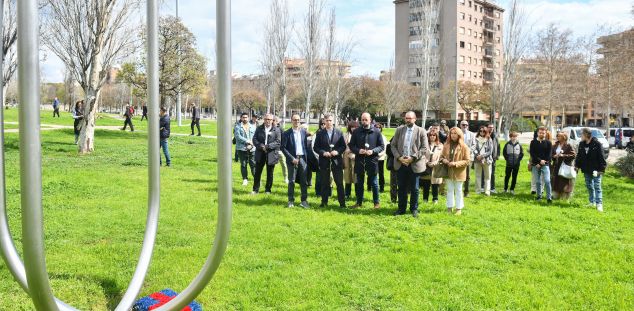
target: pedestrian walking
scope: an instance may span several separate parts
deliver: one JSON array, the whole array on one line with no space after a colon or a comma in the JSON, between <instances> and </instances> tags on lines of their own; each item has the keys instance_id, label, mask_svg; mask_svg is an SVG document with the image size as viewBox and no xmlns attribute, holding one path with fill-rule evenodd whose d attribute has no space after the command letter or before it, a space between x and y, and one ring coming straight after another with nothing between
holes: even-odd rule
<instances>
[{"instance_id":1,"label":"pedestrian walking","mask_svg":"<svg viewBox=\"0 0 634 311\"><path fill-rule=\"evenodd\" d=\"M592 136L592 131L588 128L584 128L582 131L582 140L579 144L577 152L576 165L584 174L586 186L589 194L589 205L595 207L599 212L603 212L602 179L603 176L607 167L607 164L603 156L601 143L596 138Z\"/></svg>"},{"instance_id":2,"label":"pedestrian walking","mask_svg":"<svg viewBox=\"0 0 634 311\"><path fill-rule=\"evenodd\" d=\"M565 132L561 131L557 135L557 141L552 149L552 160L551 181L553 197L555 199L564 199L569 200L573 192L574 188L575 178L569 178L562 176L559 173L563 166L565 165L572 168L576 153L572 147L568 142L568 136Z\"/></svg>"},{"instance_id":3,"label":"pedestrian walking","mask_svg":"<svg viewBox=\"0 0 634 311\"><path fill-rule=\"evenodd\" d=\"M552 145L551 141L547 139L546 135L547 129L543 126L538 129L538 137L532 141L530 145L530 150L532 169L536 179L536 191L537 195L536 200L541 202L542 198L542 191L545 190L547 197L547 203L552 203L551 183L550 174L550 168L549 164L551 160ZM544 187L542 190L542 179L543 178Z\"/></svg>"},{"instance_id":4,"label":"pedestrian walking","mask_svg":"<svg viewBox=\"0 0 634 311\"><path fill-rule=\"evenodd\" d=\"M355 186L356 198L356 204L352 208L361 208L363 204L365 175L367 174L372 189L374 208L376 209L380 208L379 188L378 181L378 154L383 151L385 147L382 136L379 130L370 123L372 119L370 114L366 112L361 115L361 127L354 131L348 145L352 153L355 153L355 172L356 182Z\"/></svg>"},{"instance_id":5,"label":"pedestrian walking","mask_svg":"<svg viewBox=\"0 0 634 311\"><path fill-rule=\"evenodd\" d=\"M455 127L450 130L448 140L443 147L443 153L440 162L447 166L447 177L443 179L447 187L447 211L451 214L455 207L455 215L461 215L461 212L464 207L463 184L466 179L466 174L470 160L470 149L464 142L463 133L461 129Z\"/></svg>"},{"instance_id":6,"label":"pedestrian walking","mask_svg":"<svg viewBox=\"0 0 634 311\"><path fill-rule=\"evenodd\" d=\"M509 189L509 180L511 180L510 189L510 193L515 196L515 188L518 174L523 156L524 156L522 147L518 140L518 132L510 132L510 141L506 143L503 149L503 156L506 161L506 166L504 184L504 191L506 194Z\"/></svg>"},{"instance_id":7,"label":"pedestrian walking","mask_svg":"<svg viewBox=\"0 0 634 311\"><path fill-rule=\"evenodd\" d=\"M307 187L307 171L308 169L307 156L310 151L307 140L307 131L299 125L301 120L299 114L294 114L291 116L292 128L284 132L282 139L282 148L287 164L289 177L288 188L287 192L288 196L288 202L287 207L293 207L295 199L295 183L298 182L300 186L301 196L301 201L300 206L303 208L309 208L307 200L308 196Z\"/></svg>"},{"instance_id":8,"label":"pedestrian walking","mask_svg":"<svg viewBox=\"0 0 634 311\"><path fill-rule=\"evenodd\" d=\"M159 122L160 146L162 149L164 154L167 168L171 166L171 159L168 146L168 139L170 136L170 118L165 107L161 107L159 115L160 117ZM162 165L162 159L159 155L160 165Z\"/></svg>"},{"instance_id":9,"label":"pedestrian walking","mask_svg":"<svg viewBox=\"0 0 634 311\"><path fill-rule=\"evenodd\" d=\"M59 110L60 103L57 97L55 97L53 103L52 102L53 110L53 116L54 118L57 114L57 117L60 117Z\"/></svg>"},{"instance_id":10,"label":"pedestrian walking","mask_svg":"<svg viewBox=\"0 0 634 311\"><path fill-rule=\"evenodd\" d=\"M148 111L147 105L145 104L143 104L142 109L142 117L140 121L140 122L144 120L145 119L147 120L148 119L147 115Z\"/></svg>"},{"instance_id":11,"label":"pedestrian walking","mask_svg":"<svg viewBox=\"0 0 634 311\"><path fill-rule=\"evenodd\" d=\"M261 177L265 166L266 168L266 174L265 193L270 194L272 189L274 169L279 160L279 151L281 144L281 134L278 127L273 126L273 115L267 113L264 117L264 124L258 127L257 128L253 137L253 144L256 148L255 155L256 166L254 178L254 182L252 194L259 194Z\"/></svg>"},{"instance_id":12,"label":"pedestrian walking","mask_svg":"<svg viewBox=\"0 0 634 311\"><path fill-rule=\"evenodd\" d=\"M193 104L191 110L191 122L190 126L191 128L191 132L190 136L194 136L194 126L196 126L198 132L197 136L201 136L200 123L200 111L199 106L198 108L196 104Z\"/></svg>"},{"instance_id":13,"label":"pedestrian walking","mask_svg":"<svg viewBox=\"0 0 634 311\"><path fill-rule=\"evenodd\" d=\"M345 197L345 190L343 184L343 160L342 156L346 147L343 133L338 129L333 126L334 117L330 114L326 114L324 117L325 128L318 133L314 143L314 151L318 153L319 157L321 193L321 203L320 207L326 207L328 203L328 199L330 192L330 182L329 180L331 173L336 185L338 201L341 208L346 208Z\"/></svg>"},{"instance_id":14,"label":"pedestrian walking","mask_svg":"<svg viewBox=\"0 0 634 311\"><path fill-rule=\"evenodd\" d=\"M132 132L134 132L134 127L132 123L132 118L134 114L133 106L127 105L125 110L124 113L125 120L124 122L124 126L121 130L125 131L128 125L130 126L131 133Z\"/></svg>"},{"instance_id":15,"label":"pedestrian walking","mask_svg":"<svg viewBox=\"0 0 634 311\"><path fill-rule=\"evenodd\" d=\"M253 142L253 138L257 127L249 122L249 117L247 113L242 113L240 117L240 122L234 126L234 137L236 141L236 149L240 163L241 168L242 186L248 186L248 169L250 170L252 178L255 174L255 153L256 149Z\"/></svg>"}]
</instances>

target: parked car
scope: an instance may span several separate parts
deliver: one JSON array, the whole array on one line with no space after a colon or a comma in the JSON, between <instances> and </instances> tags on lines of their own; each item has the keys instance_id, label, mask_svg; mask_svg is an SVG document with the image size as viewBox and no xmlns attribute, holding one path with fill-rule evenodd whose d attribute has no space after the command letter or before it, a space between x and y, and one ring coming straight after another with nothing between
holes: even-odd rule
<instances>
[{"instance_id":1,"label":"parked car","mask_svg":"<svg viewBox=\"0 0 634 311\"><path fill-rule=\"evenodd\" d=\"M585 127L567 127L562 130L567 133L569 137L569 142L574 149L577 150L580 142L581 142L582 130ZM592 132L592 136L598 139L602 146L604 159L607 159L609 155L609 143L601 129L594 128L590 128Z\"/></svg>"},{"instance_id":2,"label":"parked car","mask_svg":"<svg viewBox=\"0 0 634 311\"><path fill-rule=\"evenodd\" d=\"M609 133L609 137L608 139L610 148L611 147L617 147L616 144L615 140L616 132L619 129L617 128L610 128ZM606 135L607 137L607 133L605 133Z\"/></svg>"},{"instance_id":3,"label":"parked car","mask_svg":"<svg viewBox=\"0 0 634 311\"><path fill-rule=\"evenodd\" d=\"M634 133L634 128L617 128L619 129L615 129L614 138L614 145L619 149L621 149L625 147L630 140L630 137L632 137Z\"/></svg>"}]
</instances>

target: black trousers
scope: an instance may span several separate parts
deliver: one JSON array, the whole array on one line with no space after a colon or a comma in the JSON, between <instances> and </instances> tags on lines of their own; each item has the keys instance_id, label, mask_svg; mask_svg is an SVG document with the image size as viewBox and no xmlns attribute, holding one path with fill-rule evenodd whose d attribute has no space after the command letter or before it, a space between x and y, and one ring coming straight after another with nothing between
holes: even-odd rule
<instances>
[{"instance_id":1,"label":"black trousers","mask_svg":"<svg viewBox=\"0 0 634 311\"><path fill-rule=\"evenodd\" d=\"M257 193L259 192L260 186L261 176L263 172L265 165L266 167L266 175L265 192L271 192L273 181L273 174L275 165L268 165L267 162L266 156L263 156L263 158L260 162L256 162L256 167L255 171L254 180L253 191Z\"/></svg>"},{"instance_id":2,"label":"black trousers","mask_svg":"<svg viewBox=\"0 0 634 311\"><path fill-rule=\"evenodd\" d=\"M141 120L139 121L143 121L145 117L146 121L148 118L147 119L147 114L143 114Z\"/></svg>"},{"instance_id":3,"label":"black trousers","mask_svg":"<svg viewBox=\"0 0 634 311\"><path fill-rule=\"evenodd\" d=\"M249 166L251 174L253 177L255 174L255 158L253 153L249 151L247 151L237 150L238 157L240 161L242 178L243 180L248 179L248 175L247 166Z\"/></svg>"},{"instance_id":4,"label":"black trousers","mask_svg":"<svg viewBox=\"0 0 634 311\"><path fill-rule=\"evenodd\" d=\"M516 185L517 178L520 167L519 163L518 165L514 166L507 166L506 168L504 186L504 190L508 190L508 184L510 178L511 180L511 185L510 190L514 190Z\"/></svg>"},{"instance_id":5,"label":"black trousers","mask_svg":"<svg viewBox=\"0 0 634 311\"><path fill-rule=\"evenodd\" d=\"M396 203L398 199L398 187L397 172L391 169L390 174L390 196L391 202Z\"/></svg>"},{"instance_id":6,"label":"black trousers","mask_svg":"<svg viewBox=\"0 0 634 311\"><path fill-rule=\"evenodd\" d=\"M198 118L194 118L196 119L192 119L191 126L191 135L194 135L194 126L196 126L198 133L199 137L201 135L200 126L200 119Z\"/></svg>"},{"instance_id":7,"label":"black trousers","mask_svg":"<svg viewBox=\"0 0 634 311\"><path fill-rule=\"evenodd\" d=\"M463 184L463 191L464 197L468 196L469 192L470 176L471 165L468 165L466 171L466 180ZM485 182L481 183L484 184L484 183Z\"/></svg>"},{"instance_id":8,"label":"black trousers","mask_svg":"<svg viewBox=\"0 0 634 311\"><path fill-rule=\"evenodd\" d=\"M493 190L495 190L495 176L496 164L496 160L492 160L494 161L491 164L491 176L490 174L491 184L490 189ZM484 174L482 174L482 183L484 186Z\"/></svg>"},{"instance_id":9,"label":"black trousers","mask_svg":"<svg viewBox=\"0 0 634 311\"><path fill-rule=\"evenodd\" d=\"M306 201L308 196L307 191L307 165L305 157L301 156L299 159L299 162L297 166L293 165L287 162L289 183L288 184L288 202L294 202L295 196L295 181L299 180L300 187L301 193L301 202Z\"/></svg>"},{"instance_id":10,"label":"black trousers","mask_svg":"<svg viewBox=\"0 0 634 311\"><path fill-rule=\"evenodd\" d=\"M131 118L126 118L124 122L124 125L123 130L125 130L129 124L131 131L134 131L134 127L132 123Z\"/></svg>"},{"instance_id":11,"label":"black trousers","mask_svg":"<svg viewBox=\"0 0 634 311\"><path fill-rule=\"evenodd\" d=\"M385 181L385 162L384 160L382 161L378 161L378 177L379 191L382 192L384 191Z\"/></svg>"},{"instance_id":12,"label":"black trousers","mask_svg":"<svg viewBox=\"0 0 634 311\"><path fill-rule=\"evenodd\" d=\"M53 113L53 117L55 117L57 114L57 117L60 117L59 110L59 108L55 108Z\"/></svg>"},{"instance_id":13,"label":"black trousers","mask_svg":"<svg viewBox=\"0 0 634 311\"><path fill-rule=\"evenodd\" d=\"M332 170L330 166L326 169L320 171L321 196L321 200L322 204L327 204L330 193L330 185L329 176L332 174L337 190L337 194L338 200L340 207L345 207L345 190L343 182L343 168L340 168L333 165Z\"/></svg>"},{"instance_id":14,"label":"black trousers","mask_svg":"<svg viewBox=\"0 0 634 311\"><path fill-rule=\"evenodd\" d=\"M436 184L432 184L430 179L426 179L420 178L420 180L423 190L423 201L428 202L429 200L430 188L431 190L432 196L432 200L434 201L438 201L439 187L440 185Z\"/></svg>"}]
</instances>

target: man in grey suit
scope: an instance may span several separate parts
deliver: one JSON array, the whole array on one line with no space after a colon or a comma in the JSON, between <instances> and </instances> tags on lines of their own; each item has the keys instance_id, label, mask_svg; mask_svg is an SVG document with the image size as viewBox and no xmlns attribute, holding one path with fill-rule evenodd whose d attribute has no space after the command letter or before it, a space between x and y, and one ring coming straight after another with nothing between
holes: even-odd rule
<instances>
[{"instance_id":1,"label":"man in grey suit","mask_svg":"<svg viewBox=\"0 0 634 311\"><path fill-rule=\"evenodd\" d=\"M407 191L410 190L410 207L413 217L418 217L418 208L419 182L418 175L426 170L426 159L425 155L429 149L429 145L426 132L423 128L419 127L415 124L416 120L416 114L412 111L408 111L405 116L406 124L399 127L394 136L391 146L392 153L394 156L394 168L397 172L398 188L398 209L394 215L402 215L406 214L408 195Z\"/></svg>"},{"instance_id":2,"label":"man in grey suit","mask_svg":"<svg viewBox=\"0 0 634 311\"><path fill-rule=\"evenodd\" d=\"M273 115L267 113L264 118L264 124L258 127L253 137L253 144L256 148L255 156L256 166L253 189L252 194L256 194L259 192L261 176L265 165L266 166L267 174L265 188L265 193L270 194L272 189L274 167L279 162L279 154L278 154L281 144L281 134L279 128L273 126Z\"/></svg>"}]
</instances>

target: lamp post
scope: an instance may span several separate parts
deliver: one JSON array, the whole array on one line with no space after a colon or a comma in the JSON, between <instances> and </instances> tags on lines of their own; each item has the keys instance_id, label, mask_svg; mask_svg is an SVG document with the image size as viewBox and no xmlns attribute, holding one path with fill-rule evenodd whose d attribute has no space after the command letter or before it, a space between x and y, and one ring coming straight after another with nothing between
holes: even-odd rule
<instances>
[{"instance_id":1,"label":"lamp post","mask_svg":"<svg viewBox=\"0 0 634 311\"><path fill-rule=\"evenodd\" d=\"M181 68L180 64L181 60L181 49L180 44L178 44L177 49L178 60L177 64L178 70L178 80L177 78L178 84L177 88L176 109L177 111L176 116L177 120L177 124L179 127L182 126L181 102L182 98L181 83ZM179 16L179 9L178 11L179 4L178 6L179 1L177 0L176 1L176 17L178 20Z\"/></svg>"}]
</instances>

